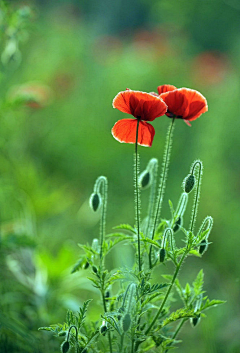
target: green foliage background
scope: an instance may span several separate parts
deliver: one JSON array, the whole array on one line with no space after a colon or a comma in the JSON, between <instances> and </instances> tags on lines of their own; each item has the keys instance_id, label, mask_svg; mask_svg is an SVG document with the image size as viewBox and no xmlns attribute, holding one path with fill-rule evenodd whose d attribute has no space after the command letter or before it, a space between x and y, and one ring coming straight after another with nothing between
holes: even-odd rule
<instances>
[{"instance_id":1,"label":"green foliage background","mask_svg":"<svg viewBox=\"0 0 240 353\"><path fill-rule=\"evenodd\" d=\"M237 353L240 349L238 330L240 326L239 287L239 209L240 193L239 132L240 6L238 0L176 1L172 0L136 1L88 1L28 2L32 14L19 35L20 57L2 58L0 77L0 153L1 267L0 342L1 352L33 352L58 352L60 341L43 332L37 332L38 327L64 320L67 308L75 309L91 296L98 299L93 287L78 273L70 276L71 268L78 258L78 243L91 242L94 237L98 237L98 220L89 210L88 201L95 179L102 174L109 179L108 233L116 223L134 223L132 167L133 161L133 145L119 144L111 135L111 128L117 120L125 116L112 108L112 100L119 91L129 88L148 92L156 91L158 85L167 83L199 90L208 99L209 111L189 127L181 121L176 121L170 170L165 197L163 216L169 217L168 198L176 204L181 188L181 184L195 158L203 160L204 168L201 198L197 226L206 215L212 215L215 222L211 237L212 244L202 260L190 258L181 273L181 282L191 281L202 266L205 273L205 287L211 297L227 300L226 304L208 313L208 317L194 330L187 324L180 335L184 342L178 352L191 352L197 348L197 353ZM142 170L153 156L161 162L165 137L169 121L168 117L161 117L154 121L156 133L152 148L140 148ZM15 101L13 92L18 85L33 83L47 86L47 99L37 108ZM8 11L1 2L1 54L5 51L11 35L9 29L17 25L10 15L27 4L15 1L6 3ZM127 247L119 259L117 250L108 260L108 266L131 265L134 256ZM100 307L90 304L91 318L98 318ZM143 194L142 213L147 206L147 196Z\"/></svg>"}]
</instances>

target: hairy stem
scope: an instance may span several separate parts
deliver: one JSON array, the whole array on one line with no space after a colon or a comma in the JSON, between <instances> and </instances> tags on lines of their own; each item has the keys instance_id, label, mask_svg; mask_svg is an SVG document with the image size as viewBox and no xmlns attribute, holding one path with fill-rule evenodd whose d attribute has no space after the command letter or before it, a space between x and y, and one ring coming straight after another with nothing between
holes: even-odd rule
<instances>
[{"instance_id":1,"label":"hairy stem","mask_svg":"<svg viewBox=\"0 0 240 353\"><path fill-rule=\"evenodd\" d=\"M167 135L164 154L163 159L162 172L160 180L158 197L157 202L157 206L155 210L154 225L153 223L152 234L152 240L154 240L154 237L156 229L160 216L163 199L166 183L168 167L169 166L171 150L172 142L173 129L174 125L174 121L175 119L173 118L169 127ZM149 264L150 270L152 267L152 245L150 246L149 257Z\"/></svg>"},{"instance_id":2,"label":"hairy stem","mask_svg":"<svg viewBox=\"0 0 240 353\"><path fill-rule=\"evenodd\" d=\"M198 208L200 193L201 180L202 170L202 162L198 160L196 161L195 161L192 167L192 174L194 174L195 169L198 165L198 179L197 188L195 193L195 197L193 209L190 225L189 230L191 232L193 232L196 219Z\"/></svg>"},{"instance_id":3,"label":"hairy stem","mask_svg":"<svg viewBox=\"0 0 240 353\"><path fill-rule=\"evenodd\" d=\"M181 266L187 254L187 251L185 251L176 267L175 272L172 279L171 283L169 286L165 296L160 307L150 325L146 331L145 334L146 335L148 334L156 322L163 309L166 302L174 284L178 274Z\"/></svg>"},{"instance_id":4,"label":"hairy stem","mask_svg":"<svg viewBox=\"0 0 240 353\"><path fill-rule=\"evenodd\" d=\"M141 272L141 267L142 269L141 262L141 254L140 235L140 200L138 180L139 170L139 166L138 147L138 132L139 128L140 118L138 118L137 121L136 135L135 150L135 173L134 177L135 181L135 191L136 211L136 217L137 229L138 249L138 258L139 272Z\"/></svg>"},{"instance_id":5,"label":"hairy stem","mask_svg":"<svg viewBox=\"0 0 240 353\"><path fill-rule=\"evenodd\" d=\"M179 332L183 325L188 319L189 318L185 319L187 318L183 318L177 327L172 337L173 340L176 338ZM166 349L164 353L167 353L169 349ZM171 342L168 346L170 347L172 344Z\"/></svg>"}]
</instances>

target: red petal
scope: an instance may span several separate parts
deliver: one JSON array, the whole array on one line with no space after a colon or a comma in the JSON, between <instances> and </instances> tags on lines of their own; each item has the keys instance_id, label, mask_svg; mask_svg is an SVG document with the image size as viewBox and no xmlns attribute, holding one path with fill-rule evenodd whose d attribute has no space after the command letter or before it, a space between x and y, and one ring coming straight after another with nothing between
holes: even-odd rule
<instances>
[{"instance_id":1,"label":"red petal","mask_svg":"<svg viewBox=\"0 0 240 353\"><path fill-rule=\"evenodd\" d=\"M181 116L185 118L185 113L188 108L188 101L185 95L178 89L176 89L176 90L164 93L160 96L168 106L168 112L169 112L177 116Z\"/></svg>"},{"instance_id":2,"label":"red petal","mask_svg":"<svg viewBox=\"0 0 240 353\"><path fill-rule=\"evenodd\" d=\"M127 91L119 92L113 101L113 107L118 109L123 112L130 114L137 118L137 117L141 117L142 120L151 121L160 116L164 115L167 110L166 104L162 100L161 98L145 92L128 90Z\"/></svg>"},{"instance_id":3,"label":"red petal","mask_svg":"<svg viewBox=\"0 0 240 353\"><path fill-rule=\"evenodd\" d=\"M188 103L188 108L185 113L185 117L184 115L183 118L188 120L191 121L196 119L203 113L208 111L208 107L206 98L199 92L195 90L184 88L180 88L179 91L184 94L187 99Z\"/></svg>"},{"instance_id":4,"label":"red petal","mask_svg":"<svg viewBox=\"0 0 240 353\"><path fill-rule=\"evenodd\" d=\"M112 129L112 133L114 138L120 142L128 143L132 143L133 145L136 141L136 137L137 121L136 119L122 119L117 122ZM155 133L154 127L148 123L143 121L139 121L138 136L138 143L139 145L151 147L152 143Z\"/></svg>"},{"instance_id":5,"label":"red petal","mask_svg":"<svg viewBox=\"0 0 240 353\"><path fill-rule=\"evenodd\" d=\"M166 92L172 91L178 88L172 85L169 85L165 84L167 85L162 85L157 87L158 93L159 95Z\"/></svg>"}]
</instances>

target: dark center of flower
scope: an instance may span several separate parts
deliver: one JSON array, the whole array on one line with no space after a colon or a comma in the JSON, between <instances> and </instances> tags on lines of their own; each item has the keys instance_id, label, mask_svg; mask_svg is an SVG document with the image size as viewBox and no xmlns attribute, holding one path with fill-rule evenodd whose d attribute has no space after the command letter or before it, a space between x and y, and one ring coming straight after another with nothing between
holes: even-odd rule
<instances>
[{"instance_id":1,"label":"dark center of flower","mask_svg":"<svg viewBox=\"0 0 240 353\"><path fill-rule=\"evenodd\" d=\"M168 118L182 119L183 119L183 117L179 115L174 115L176 114L169 112L171 111L167 111L166 116L170 117Z\"/></svg>"}]
</instances>

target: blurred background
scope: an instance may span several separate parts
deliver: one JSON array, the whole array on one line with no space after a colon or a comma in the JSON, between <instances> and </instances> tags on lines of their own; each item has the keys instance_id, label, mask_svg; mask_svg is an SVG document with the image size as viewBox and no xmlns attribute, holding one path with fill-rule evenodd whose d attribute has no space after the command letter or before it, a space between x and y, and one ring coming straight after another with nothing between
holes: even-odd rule
<instances>
[{"instance_id":1,"label":"blurred background","mask_svg":"<svg viewBox=\"0 0 240 353\"><path fill-rule=\"evenodd\" d=\"M184 341L179 346L179 352L216 353L236 353L240 351L239 333L240 323L239 257L240 167L239 159L240 43L240 4L238 0L151 0L105 0L1 1L0 14L0 127L0 207L1 229L0 258L0 352L22 352L57 353L62 339L53 338L51 334L37 331L38 327L64 321L67 309L77 310L84 300L92 296L98 300L98 296L80 271L70 276L71 269L78 259L80 252L77 243L92 242L98 235L98 218L89 211L88 200L98 175L108 176L109 186L107 232L112 232L112 227L121 223L134 223L132 167L133 161L133 146L119 143L111 136L111 129L115 122L126 116L112 108L112 100L117 93L128 88L156 93L158 85L167 84L199 90L208 100L209 112L193 122L191 129L182 121L176 121L170 169L162 214L167 219L170 215L168 199L175 205L181 192L181 185L193 161L198 158L204 162L204 172L197 224L198 228L204 217L210 214L214 219L214 226L210 237L211 245L202 259L194 258L188 259L180 275L181 284L193 280L200 269L204 269L206 290L211 298L227 300L226 304L207 312L207 317L194 329L187 323L179 337ZM140 148L141 169L145 168L150 158L158 158L161 164L166 133L170 120L164 116L153 121L156 133L152 148ZM120 260L117 251L108 258L109 266L131 265L133 254L127 247ZM146 211L148 194L147 190L142 196L142 214ZM89 316L98 318L99 314L91 304Z\"/></svg>"}]
</instances>

